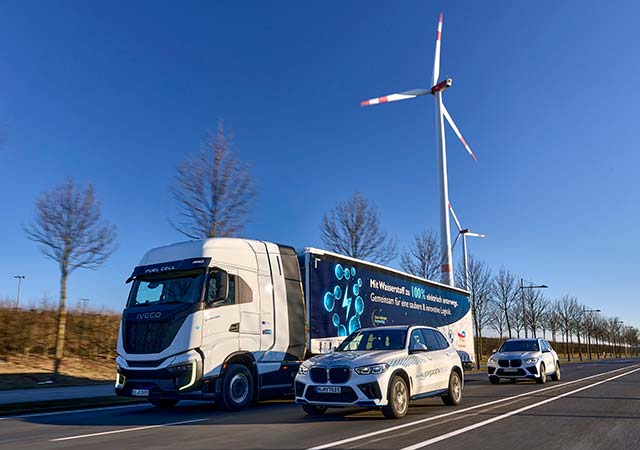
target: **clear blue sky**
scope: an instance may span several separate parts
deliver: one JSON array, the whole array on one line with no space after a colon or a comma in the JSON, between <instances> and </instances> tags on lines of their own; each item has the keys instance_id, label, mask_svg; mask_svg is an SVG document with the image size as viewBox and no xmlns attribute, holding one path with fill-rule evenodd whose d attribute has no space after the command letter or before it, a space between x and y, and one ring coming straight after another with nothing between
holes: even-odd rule
<instances>
[{"instance_id":1,"label":"clear blue sky","mask_svg":"<svg viewBox=\"0 0 640 450\"><path fill-rule=\"evenodd\" d=\"M24 235L20 225L31 220L36 195L71 176L78 181L94 183L106 217L118 226L120 248L100 270L73 272L69 285L70 302L88 296L92 305L120 309L128 292L124 281L147 248L183 239L166 222L175 207L168 189L179 160L197 149L203 133L224 116L241 157L251 162L259 193L246 236L303 246L318 246L321 214L357 189L379 206L385 226L404 247L418 231L438 228L436 169L433 106L431 97L368 108L358 106L362 99L417 87L430 87L437 13L445 11L441 77L452 76L455 85L445 93L445 102L479 159L475 164L449 131L450 197L463 224L490 236L484 240L469 240L470 251L496 269L503 265L533 281L550 285L548 296L576 295L582 303L622 317L627 324L640 325L636 267L640 244L632 228L639 219L639 153L635 147L640 113L640 41L637 21L640 5L630 2L441 2L190 2L184 7L175 2L2 2L0 9L0 121L8 137L0 152L0 298L15 297L15 274L25 274L23 301L58 297L58 269Z\"/></svg>"}]
</instances>

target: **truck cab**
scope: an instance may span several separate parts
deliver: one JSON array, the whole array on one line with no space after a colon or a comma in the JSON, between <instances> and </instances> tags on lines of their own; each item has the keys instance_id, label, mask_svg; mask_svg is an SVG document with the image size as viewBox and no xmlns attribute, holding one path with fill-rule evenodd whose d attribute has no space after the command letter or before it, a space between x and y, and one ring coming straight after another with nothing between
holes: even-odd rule
<instances>
[{"instance_id":1,"label":"truck cab","mask_svg":"<svg viewBox=\"0 0 640 450\"><path fill-rule=\"evenodd\" d=\"M182 399L210 400L218 402L227 409L241 409L257 398L290 392L297 369L306 352L305 307L298 259L293 248L272 243L244 239L213 238L184 242L153 249L146 253L128 280L132 287L122 316L117 349L117 375L115 389L117 395L147 397L152 404L165 407L172 406Z\"/></svg>"}]
</instances>

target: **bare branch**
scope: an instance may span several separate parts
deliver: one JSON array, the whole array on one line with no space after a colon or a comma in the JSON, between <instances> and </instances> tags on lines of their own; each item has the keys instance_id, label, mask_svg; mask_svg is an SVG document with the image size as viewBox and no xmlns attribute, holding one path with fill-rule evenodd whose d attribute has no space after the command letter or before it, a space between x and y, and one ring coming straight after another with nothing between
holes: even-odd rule
<instances>
[{"instance_id":1,"label":"bare branch","mask_svg":"<svg viewBox=\"0 0 640 450\"><path fill-rule=\"evenodd\" d=\"M404 271L420 277L432 280L438 279L440 275L440 270L441 258L437 235L431 231L415 235L413 245L401 254L400 266Z\"/></svg>"},{"instance_id":2,"label":"bare branch","mask_svg":"<svg viewBox=\"0 0 640 450\"><path fill-rule=\"evenodd\" d=\"M172 227L189 238L198 239L209 237L221 237L236 236L243 231L255 193L253 181L247 164L241 162L231 148L231 137L225 134L223 121L219 120L216 134L208 133L198 154L188 156L177 168L176 182L171 191L178 205L178 214L183 220L178 223L169 220Z\"/></svg>"},{"instance_id":3,"label":"bare branch","mask_svg":"<svg viewBox=\"0 0 640 450\"><path fill-rule=\"evenodd\" d=\"M397 245L394 239L388 236L381 226L379 213L377 207L361 196L360 192L355 192L351 199L341 202L327 214L324 214L321 225L321 238L323 243L329 250L349 256L383 264L392 260L397 255Z\"/></svg>"}]
</instances>

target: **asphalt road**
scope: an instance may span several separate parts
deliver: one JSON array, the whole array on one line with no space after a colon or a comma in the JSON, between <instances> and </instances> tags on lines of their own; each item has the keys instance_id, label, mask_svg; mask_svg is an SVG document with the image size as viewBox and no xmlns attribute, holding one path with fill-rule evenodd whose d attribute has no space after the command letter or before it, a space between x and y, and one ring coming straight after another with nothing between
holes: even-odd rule
<instances>
[{"instance_id":1,"label":"asphalt road","mask_svg":"<svg viewBox=\"0 0 640 450\"><path fill-rule=\"evenodd\" d=\"M210 405L192 402L181 404L170 410L162 410L146 405L131 405L87 411L47 413L0 419L0 449L20 450L25 449L178 449L303 449L318 448L397 449L410 450L422 448L455 450L486 449L640 449L640 359L593 362L564 366L562 381L538 385L532 382L492 385L480 373L468 376L461 406L446 408L439 399L428 399L414 403L406 417L400 420L386 420L378 411L332 410L321 418L307 418L296 405L285 401L265 402L244 411L232 413L217 410Z\"/></svg>"}]
</instances>

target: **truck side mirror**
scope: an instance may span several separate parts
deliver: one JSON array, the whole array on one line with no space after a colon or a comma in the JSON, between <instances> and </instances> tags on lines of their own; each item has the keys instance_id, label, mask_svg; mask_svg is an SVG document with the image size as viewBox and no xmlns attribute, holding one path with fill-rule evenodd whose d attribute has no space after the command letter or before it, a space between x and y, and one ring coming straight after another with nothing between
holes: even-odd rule
<instances>
[{"instance_id":1,"label":"truck side mirror","mask_svg":"<svg viewBox=\"0 0 640 450\"><path fill-rule=\"evenodd\" d=\"M211 271L207 304L212 304L226 299L229 294L229 277L227 272L221 269L217 268Z\"/></svg>"}]
</instances>

